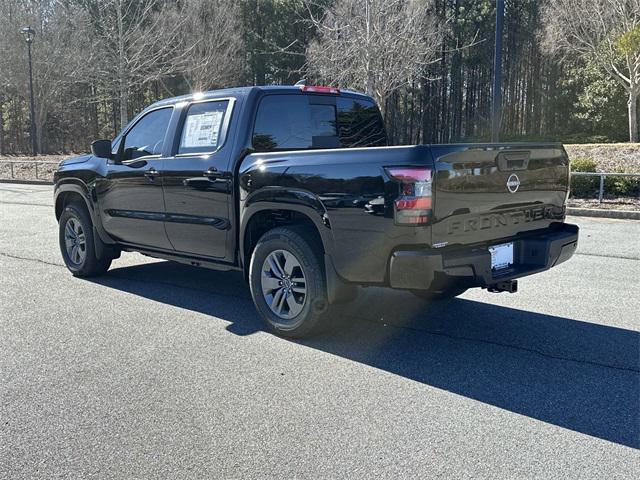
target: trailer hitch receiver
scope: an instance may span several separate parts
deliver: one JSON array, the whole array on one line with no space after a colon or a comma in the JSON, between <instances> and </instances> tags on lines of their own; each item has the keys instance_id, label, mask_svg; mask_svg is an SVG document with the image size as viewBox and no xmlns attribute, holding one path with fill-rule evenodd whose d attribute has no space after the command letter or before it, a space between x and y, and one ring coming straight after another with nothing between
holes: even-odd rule
<instances>
[{"instance_id":1,"label":"trailer hitch receiver","mask_svg":"<svg viewBox=\"0 0 640 480\"><path fill-rule=\"evenodd\" d=\"M489 285L486 287L488 291L494 293L507 292L512 293L516 293L518 289L518 284L517 280L509 280L507 281L497 282Z\"/></svg>"}]
</instances>

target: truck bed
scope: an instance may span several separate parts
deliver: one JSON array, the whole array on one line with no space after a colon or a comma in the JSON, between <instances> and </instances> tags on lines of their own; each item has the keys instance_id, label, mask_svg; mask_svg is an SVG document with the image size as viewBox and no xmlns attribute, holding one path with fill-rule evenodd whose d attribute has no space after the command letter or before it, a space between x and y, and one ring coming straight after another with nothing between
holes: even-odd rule
<instances>
[{"instance_id":1,"label":"truck bed","mask_svg":"<svg viewBox=\"0 0 640 480\"><path fill-rule=\"evenodd\" d=\"M265 188L270 189L275 204L279 202L277 191L300 191L299 203L312 205L328 226L329 246L336 270L345 280L361 283L384 283L388 277L388 260L394 250L402 248L447 248L511 237L523 232L546 228L564 218L564 204L568 189L568 159L561 144L461 144L313 150L259 153L249 155L242 163L239 174L241 179L241 212L246 211L256 198L262 198ZM399 195L398 184L390 179L385 169L394 166L425 166L432 169L433 192L432 217L426 226L400 226L394 222L394 202ZM292 195L283 193L282 203L289 202ZM511 187L506 186L511 178Z\"/></svg>"}]
</instances>

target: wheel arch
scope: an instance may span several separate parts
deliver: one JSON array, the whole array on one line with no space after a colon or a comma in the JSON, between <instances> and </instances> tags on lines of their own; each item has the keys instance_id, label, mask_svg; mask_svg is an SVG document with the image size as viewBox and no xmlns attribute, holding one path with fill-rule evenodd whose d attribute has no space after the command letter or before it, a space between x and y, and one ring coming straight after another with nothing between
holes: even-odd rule
<instances>
[{"instance_id":1,"label":"wheel arch","mask_svg":"<svg viewBox=\"0 0 640 480\"><path fill-rule=\"evenodd\" d=\"M307 226L306 231L322 250L323 254L332 250L332 238L328 226L323 223L323 217L315 210L296 205L290 206L265 202L261 204L254 204L245 212L241 226L239 243L240 261L246 276L247 275L252 251L261 236L268 231L279 226Z\"/></svg>"},{"instance_id":2,"label":"wheel arch","mask_svg":"<svg viewBox=\"0 0 640 480\"><path fill-rule=\"evenodd\" d=\"M260 237L270 230L280 226L307 226L310 237L321 248L327 285L327 291L329 303L341 303L352 300L357 294L357 288L340 277L336 271L332 261L333 239L328 219L324 213L320 214L316 209L299 205L285 206L281 204L264 203L251 206L251 210L246 212L241 227L239 247L241 265L246 279L248 279L251 254Z\"/></svg>"},{"instance_id":3,"label":"wheel arch","mask_svg":"<svg viewBox=\"0 0 640 480\"><path fill-rule=\"evenodd\" d=\"M76 183L64 183L56 187L54 200L56 220L59 220L65 206L73 200L81 200L85 205L95 225L94 209L87 190L85 187Z\"/></svg>"},{"instance_id":4,"label":"wheel arch","mask_svg":"<svg viewBox=\"0 0 640 480\"><path fill-rule=\"evenodd\" d=\"M66 205L75 200L83 202L86 207L93 225L96 240L100 240L107 245L111 245L116 243L105 231L103 227L98 209L95 202L85 184L80 181L74 181L68 180L63 183L56 184L54 196L54 206L56 219L58 222Z\"/></svg>"}]
</instances>

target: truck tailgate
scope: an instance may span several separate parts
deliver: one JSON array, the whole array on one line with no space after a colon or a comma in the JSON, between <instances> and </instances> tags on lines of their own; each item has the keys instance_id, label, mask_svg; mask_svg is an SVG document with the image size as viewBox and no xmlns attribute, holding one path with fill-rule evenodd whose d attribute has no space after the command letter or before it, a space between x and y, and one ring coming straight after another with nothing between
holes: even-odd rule
<instances>
[{"instance_id":1,"label":"truck tailgate","mask_svg":"<svg viewBox=\"0 0 640 480\"><path fill-rule=\"evenodd\" d=\"M434 221L432 231L432 245L437 246L465 245L510 237L525 231L546 228L553 222L560 221L564 218L564 206L568 190L569 166L568 158L561 144L520 144L460 145L432 145L435 166L434 189Z\"/></svg>"}]
</instances>

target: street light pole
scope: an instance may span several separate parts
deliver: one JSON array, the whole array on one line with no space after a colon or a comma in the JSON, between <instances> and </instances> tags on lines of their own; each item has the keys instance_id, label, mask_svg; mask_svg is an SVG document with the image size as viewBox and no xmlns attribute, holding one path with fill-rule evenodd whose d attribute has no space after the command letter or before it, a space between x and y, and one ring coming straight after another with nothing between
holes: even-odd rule
<instances>
[{"instance_id":1,"label":"street light pole","mask_svg":"<svg viewBox=\"0 0 640 480\"><path fill-rule=\"evenodd\" d=\"M501 109L502 97L501 87L502 67L502 37L504 13L504 0L496 0L496 18L495 41L494 66L494 72L492 98L491 127L491 140L494 144L499 141L499 137L502 113Z\"/></svg>"},{"instance_id":2,"label":"street light pole","mask_svg":"<svg viewBox=\"0 0 640 480\"><path fill-rule=\"evenodd\" d=\"M35 107L33 86L32 63L31 45L33 42L35 35L35 30L30 27L25 27L21 29L21 31L25 38L27 44L28 50L29 81L30 101L30 115L31 121L30 132L32 148L32 155L38 155L37 136L35 118Z\"/></svg>"}]
</instances>

